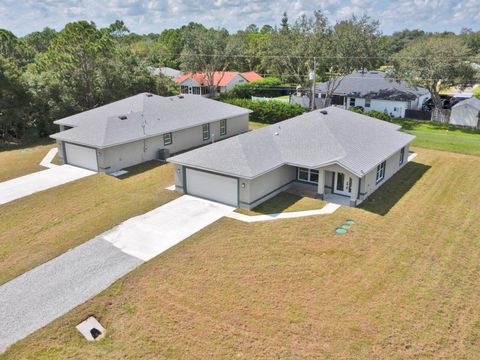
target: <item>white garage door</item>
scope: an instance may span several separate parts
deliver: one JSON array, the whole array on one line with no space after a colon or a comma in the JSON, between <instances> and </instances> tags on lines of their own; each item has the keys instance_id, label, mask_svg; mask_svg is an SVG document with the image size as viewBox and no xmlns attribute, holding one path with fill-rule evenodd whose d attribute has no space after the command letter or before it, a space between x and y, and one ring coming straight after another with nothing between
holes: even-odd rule
<instances>
[{"instance_id":1,"label":"white garage door","mask_svg":"<svg viewBox=\"0 0 480 360\"><path fill-rule=\"evenodd\" d=\"M238 205L238 179L197 170L191 169L186 169L186 190L188 194L215 201L237 207Z\"/></svg>"},{"instance_id":2,"label":"white garage door","mask_svg":"<svg viewBox=\"0 0 480 360\"><path fill-rule=\"evenodd\" d=\"M80 167L91 170L98 171L98 167L96 149L78 145L68 143L64 143L66 156L66 161L68 164Z\"/></svg>"}]
</instances>

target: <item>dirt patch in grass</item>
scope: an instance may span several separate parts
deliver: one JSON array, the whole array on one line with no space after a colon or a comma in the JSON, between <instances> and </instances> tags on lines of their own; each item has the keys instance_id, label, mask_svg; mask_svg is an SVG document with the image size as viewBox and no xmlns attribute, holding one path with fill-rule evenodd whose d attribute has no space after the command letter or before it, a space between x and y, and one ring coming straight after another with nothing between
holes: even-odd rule
<instances>
[{"instance_id":1,"label":"dirt patch in grass","mask_svg":"<svg viewBox=\"0 0 480 360\"><path fill-rule=\"evenodd\" d=\"M422 149L415 161L429 168L397 201L383 216L371 210L342 207L331 215L248 224L230 219L222 219L142 266L93 299L15 345L4 355L5 359L39 359L202 358L421 359L477 359L480 352L480 220L479 189L480 158ZM74 326L93 313L108 330L107 338L97 343L85 342ZM351 217L355 223L346 235L336 235L335 228ZM393 189L403 187L405 167L389 184Z\"/></svg>"},{"instance_id":2,"label":"dirt patch in grass","mask_svg":"<svg viewBox=\"0 0 480 360\"><path fill-rule=\"evenodd\" d=\"M290 212L310 210L321 209L326 205L326 202L320 200L307 197L303 197L286 192L282 192L251 210L238 209L235 211L247 215L254 215L273 214L285 212Z\"/></svg>"},{"instance_id":3,"label":"dirt patch in grass","mask_svg":"<svg viewBox=\"0 0 480 360\"><path fill-rule=\"evenodd\" d=\"M30 147L16 148L0 151L0 182L6 181L21 176L45 169L45 168L39 165L41 161L51 148L56 147L55 143L48 142L47 144L42 144Z\"/></svg>"},{"instance_id":4,"label":"dirt patch in grass","mask_svg":"<svg viewBox=\"0 0 480 360\"><path fill-rule=\"evenodd\" d=\"M142 214L178 197L177 193L164 189L174 182L172 165L162 165L158 162L150 162L129 169L134 176L122 180L103 174L98 174L41 192L0 206L0 284L9 280L96 236L131 217Z\"/></svg>"}]
</instances>

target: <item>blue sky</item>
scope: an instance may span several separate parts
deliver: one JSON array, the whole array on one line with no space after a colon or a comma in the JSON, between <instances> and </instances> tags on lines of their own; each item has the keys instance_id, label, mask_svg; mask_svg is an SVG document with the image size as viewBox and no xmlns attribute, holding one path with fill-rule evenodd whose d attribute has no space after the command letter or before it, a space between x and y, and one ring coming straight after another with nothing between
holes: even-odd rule
<instances>
[{"instance_id":1,"label":"blue sky","mask_svg":"<svg viewBox=\"0 0 480 360\"><path fill-rule=\"evenodd\" d=\"M389 33L406 28L418 28L428 31L441 31L446 30L458 32L462 27L469 27L475 30L480 30L480 0L345 0L323 0L319 1L305 0L253 0L247 1L237 0L86 0L0 0L0 28L5 28L20 36L47 26L60 30L66 23L82 19L92 21L101 27L108 25L117 19L123 19L131 31L140 33L159 32L165 28L178 27L191 21L199 22L210 27L224 27L231 31L245 28L249 23L277 25L285 10L292 20L303 13L310 14L317 9L323 10L328 16L331 22L349 17L353 14L360 15L366 14L380 21L382 32Z\"/></svg>"}]
</instances>

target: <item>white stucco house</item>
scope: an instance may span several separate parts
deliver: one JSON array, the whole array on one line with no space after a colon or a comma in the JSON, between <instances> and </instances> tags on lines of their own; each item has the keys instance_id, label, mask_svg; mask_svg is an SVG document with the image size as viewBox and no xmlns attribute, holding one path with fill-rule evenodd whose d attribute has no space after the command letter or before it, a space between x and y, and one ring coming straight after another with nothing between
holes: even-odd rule
<instances>
[{"instance_id":1,"label":"white stucco house","mask_svg":"<svg viewBox=\"0 0 480 360\"><path fill-rule=\"evenodd\" d=\"M379 71L361 71L350 74L339 81L338 78L334 85L329 81L316 85L316 93L318 97L325 98L329 87L338 85L334 91L333 95L333 104L338 105L342 105L347 109L353 107L362 107L365 112L372 110L388 113L392 117L400 118L405 117L405 110L409 109L414 110L421 110L424 102L430 98L430 94L428 90L423 88L411 86L402 80L397 80L389 76L387 73Z\"/></svg>"},{"instance_id":2,"label":"white stucco house","mask_svg":"<svg viewBox=\"0 0 480 360\"><path fill-rule=\"evenodd\" d=\"M61 162L95 171L111 173L121 169L154 159L164 159L173 154L203 145L248 131L248 123L250 110L209 99L192 95L164 97L147 93L143 93L68 117L53 122L61 127L59 132L50 136L57 141Z\"/></svg>"},{"instance_id":3,"label":"white stucco house","mask_svg":"<svg viewBox=\"0 0 480 360\"><path fill-rule=\"evenodd\" d=\"M225 72L218 71L214 73L214 78L213 82L216 87L215 96L232 89L238 84L241 83L255 81L263 78L254 71L246 72L225 71ZM183 94L189 94L209 96L208 80L206 78L205 74L200 72L192 73L191 71L186 73L182 74L175 79L175 83L180 86L180 92Z\"/></svg>"},{"instance_id":4,"label":"white stucco house","mask_svg":"<svg viewBox=\"0 0 480 360\"><path fill-rule=\"evenodd\" d=\"M400 131L400 126L336 107L329 107L322 110L314 111L207 146L174 156L168 160L175 165L175 187L178 192L188 194L242 208L249 209L253 208L282 191L297 186L312 190L318 198L325 199L342 198L351 206L357 206L407 163L410 143L415 137Z\"/></svg>"}]
</instances>

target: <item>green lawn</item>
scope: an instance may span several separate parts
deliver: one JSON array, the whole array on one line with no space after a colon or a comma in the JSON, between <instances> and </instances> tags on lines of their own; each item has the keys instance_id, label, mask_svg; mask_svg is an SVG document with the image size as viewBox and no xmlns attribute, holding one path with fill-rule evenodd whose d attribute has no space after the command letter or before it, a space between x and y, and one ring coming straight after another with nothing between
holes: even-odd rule
<instances>
[{"instance_id":1,"label":"green lawn","mask_svg":"<svg viewBox=\"0 0 480 360\"><path fill-rule=\"evenodd\" d=\"M227 218L220 220L140 267L112 285L109 289L11 347L4 355L3 359L140 359L200 358L247 359L261 358L356 359L477 359L480 352L480 220L480 185L480 157L423 149L419 149L417 158L384 184L361 208L342 207L333 214L249 224ZM107 337L99 342L86 342L74 326L94 314L107 329ZM346 235L337 235L334 230L347 219L353 219L355 223ZM41 229L31 229L31 239ZM63 214L55 212L55 222ZM82 228L75 221L72 228ZM101 217L105 210L95 214Z\"/></svg>"},{"instance_id":2,"label":"green lawn","mask_svg":"<svg viewBox=\"0 0 480 360\"><path fill-rule=\"evenodd\" d=\"M17 200L0 206L0 284L5 282L49 260L111 228L123 221L151 210L177 197L177 193L164 189L174 183L172 165L162 165L158 162L150 162L131 168L127 177L119 179L103 174L97 174L35 194Z\"/></svg>"},{"instance_id":3,"label":"green lawn","mask_svg":"<svg viewBox=\"0 0 480 360\"><path fill-rule=\"evenodd\" d=\"M0 182L28 174L45 169L45 168L39 165L40 162L51 148L55 147L57 144L47 141L43 143L29 147L10 147L6 149L0 149Z\"/></svg>"},{"instance_id":4,"label":"green lawn","mask_svg":"<svg viewBox=\"0 0 480 360\"><path fill-rule=\"evenodd\" d=\"M303 197L286 192L283 192L268 200L251 210L237 209L237 212L247 215L255 215L272 214L286 212L302 211L320 209L324 207L326 203L323 201L307 197Z\"/></svg>"},{"instance_id":5,"label":"green lawn","mask_svg":"<svg viewBox=\"0 0 480 360\"><path fill-rule=\"evenodd\" d=\"M412 144L415 146L439 150L456 152L465 154L480 155L480 131L465 129L444 124L411 120L395 120L394 122L400 125L405 132L415 135L417 137Z\"/></svg>"}]
</instances>

